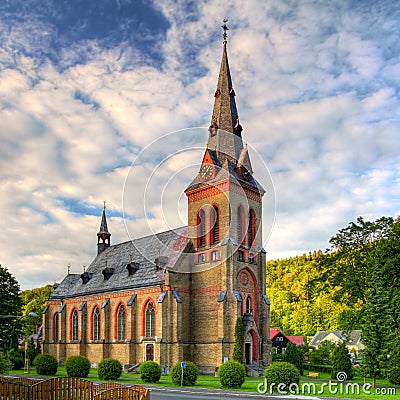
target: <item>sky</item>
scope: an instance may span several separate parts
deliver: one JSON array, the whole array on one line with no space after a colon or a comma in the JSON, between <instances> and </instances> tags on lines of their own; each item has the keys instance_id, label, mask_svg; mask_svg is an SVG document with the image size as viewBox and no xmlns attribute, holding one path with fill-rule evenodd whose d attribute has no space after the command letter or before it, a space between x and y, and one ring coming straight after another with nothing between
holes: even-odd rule
<instances>
[{"instance_id":1,"label":"sky","mask_svg":"<svg viewBox=\"0 0 400 400\"><path fill-rule=\"evenodd\" d=\"M0 215L2 222L0 263L14 275L23 290L60 282L68 270L80 274L96 255L98 232L104 199L107 205L108 226L113 244L186 224L186 197L182 192L197 173L207 137L222 52L222 19L228 18L228 55L244 139L248 144L256 178L266 186L263 237L268 259L285 258L329 247L329 238L359 216L369 220L400 214L400 120L400 5L397 1L305 0L209 0L184 1L168 0L2 0L0 4Z\"/></svg>"}]
</instances>

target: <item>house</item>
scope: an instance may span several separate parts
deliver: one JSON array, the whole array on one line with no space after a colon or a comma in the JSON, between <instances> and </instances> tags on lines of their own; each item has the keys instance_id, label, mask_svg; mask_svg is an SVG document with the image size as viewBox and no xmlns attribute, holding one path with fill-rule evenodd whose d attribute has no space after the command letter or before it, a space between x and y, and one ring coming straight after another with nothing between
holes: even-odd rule
<instances>
[{"instance_id":1,"label":"house","mask_svg":"<svg viewBox=\"0 0 400 400\"><path fill-rule=\"evenodd\" d=\"M97 256L82 274L69 273L50 296L43 312L43 352L53 354L61 364L72 355L84 355L94 364L108 357L118 359L126 368L149 360L157 361L167 373L171 366L183 360L192 361L198 365L201 373L213 373L224 361L232 358L235 341L235 324L238 316L242 317L245 337L243 357L246 364L266 365L271 362L271 348L269 325L270 303L265 291L266 264L262 238L262 201L265 191L255 179L248 149L244 146L228 60L226 30L224 25L224 38L219 76L213 100L214 104L209 130L204 132L208 140L199 171L185 191L188 203L188 225L122 243L111 244L111 232L104 207L97 236Z\"/></svg>"},{"instance_id":2,"label":"house","mask_svg":"<svg viewBox=\"0 0 400 400\"><path fill-rule=\"evenodd\" d=\"M313 347L318 347L322 342L327 341L338 344L339 343L346 343L346 346L349 350L355 357L359 357L359 352L365 348L361 341L361 330L355 330L348 332L342 331L336 330L338 331L318 331L312 338L309 345Z\"/></svg>"},{"instance_id":3,"label":"house","mask_svg":"<svg viewBox=\"0 0 400 400\"><path fill-rule=\"evenodd\" d=\"M270 339L272 343L272 348L273 354L285 353L288 343L292 343L298 346L304 345L304 340L303 336L287 336L278 328L270 328Z\"/></svg>"}]
</instances>

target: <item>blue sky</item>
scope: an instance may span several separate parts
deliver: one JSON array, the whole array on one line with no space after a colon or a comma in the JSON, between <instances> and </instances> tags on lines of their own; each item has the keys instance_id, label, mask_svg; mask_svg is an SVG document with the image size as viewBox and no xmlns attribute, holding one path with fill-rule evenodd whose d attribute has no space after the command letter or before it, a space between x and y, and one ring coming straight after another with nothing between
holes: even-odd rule
<instances>
[{"instance_id":1,"label":"blue sky","mask_svg":"<svg viewBox=\"0 0 400 400\"><path fill-rule=\"evenodd\" d=\"M0 172L1 195L0 206L3 230L0 263L11 271L25 290L63 279L69 263L73 272L80 272L94 257L103 199L107 201L112 242L117 243L149 232L186 224L184 188L195 174L207 135L189 128L209 126L222 49L221 26L223 17L229 19L228 53L244 138L249 144L252 159L264 159L274 183L268 190L265 203L264 239L269 258L280 258L327 247L329 238L360 215L367 219L400 215L399 97L400 77L400 5L394 1L303 0L297 1L216 1L44 0L3 0L0 5ZM268 170L262 166L254 172L259 180L267 179ZM174 154L161 170L156 164L167 154ZM144 191L147 209L139 211Z\"/></svg>"}]
</instances>

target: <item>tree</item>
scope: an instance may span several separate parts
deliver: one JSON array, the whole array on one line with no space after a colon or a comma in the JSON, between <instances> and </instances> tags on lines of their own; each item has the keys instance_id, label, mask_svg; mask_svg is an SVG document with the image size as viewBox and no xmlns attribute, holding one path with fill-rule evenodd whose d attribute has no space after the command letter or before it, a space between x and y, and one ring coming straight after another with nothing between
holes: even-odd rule
<instances>
[{"instance_id":1,"label":"tree","mask_svg":"<svg viewBox=\"0 0 400 400\"><path fill-rule=\"evenodd\" d=\"M351 360L351 356L344 342L341 342L333 349L331 357L332 366L331 377L335 378L340 371L346 373L347 379L353 379L353 373Z\"/></svg>"},{"instance_id":2,"label":"tree","mask_svg":"<svg viewBox=\"0 0 400 400\"><path fill-rule=\"evenodd\" d=\"M362 325L362 337L365 348L362 352L362 364L368 376L373 379L373 387L376 387L376 377L383 376L388 369L388 360L387 356L390 355L390 350L394 343L394 331L392 326L393 320L391 315L390 298L388 291L384 284L379 266L375 263L372 268L372 279L371 284L367 292Z\"/></svg>"},{"instance_id":3,"label":"tree","mask_svg":"<svg viewBox=\"0 0 400 400\"><path fill-rule=\"evenodd\" d=\"M331 361L331 354L335 345L329 341L322 341L318 348L310 349L309 355L309 359L310 363L314 364L323 365L329 365Z\"/></svg>"},{"instance_id":4,"label":"tree","mask_svg":"<svg viewBox=\"0 0 400 400\"><path fill-rule=\"evenodd\" d=\"M244 330L242 318L238 316L236 321L235 330L235 343L233 353L233 360L239 362L239 363L243 363L244 351Z\"/></svg>"},{"instance_id":5,"label":"tree","mask_svg":"<svg viewBox=\"0 0 400 400\"><path fill-rule=\"evenodd\" d=\"M21 309L22 303L19 295L20 293L20 288L16 279L10 274L8 270L0 265L0 315L6 315L10 316L14 315L18 316L21 315ZM5 318L1 320L0 329L0 349L8 349L10 345L12 332L14 328L18 335L19 331L19 321L16 321L10 318Z\"/></svg>"},{"instance_id":6,"label":"tree","mask_svg":"<svg viewBox=\"0 0 400 400\"><path fill-rule=\"evenodd\" d=\"M30 313L34 313L38 315L37 317L33 317L27 318L23 320L24 331L24 335L28 336L35 332L36 325L41 325L42 321L41 322L42 312L45 307L46 302L50 295L54 290L53 285L46 285L48 286L23 291L20 296L23 304L22 309L22 315L26 316Z\"/></svg>"},{"instance_id":7,"label":"tree","mask_svg":"<svg viewBox=\"0 0 400 400\"><path fill-rule=\"evenodd\" d=\"M360 216L355 223L351 222L347 227L342 229L334 236L330 240L332 248L330 253L319 259L318 265L322 275L321 277L326 287L337 287L341 289L336 292L337 299L346 298L348 304L352 306L360 300L365 302L365 295L369 286L369 261L374 252L376 245L383 239L388 237L393 228L394 220L390 217L382 217L374 221L366 221Z\"/></svg>"},{"instance_id":8,"label":"tree","mask_svg":"<svg viewBox=\"0 0 400 400\"><path fill-rule=\"evenodd\" d=\"M283 357L283 361L289 362L297 367L300 373L300 375L303 375L303 357L304 359L303 353L296 345L290 342L289 342Z\"/></svg>"}]
</instances>

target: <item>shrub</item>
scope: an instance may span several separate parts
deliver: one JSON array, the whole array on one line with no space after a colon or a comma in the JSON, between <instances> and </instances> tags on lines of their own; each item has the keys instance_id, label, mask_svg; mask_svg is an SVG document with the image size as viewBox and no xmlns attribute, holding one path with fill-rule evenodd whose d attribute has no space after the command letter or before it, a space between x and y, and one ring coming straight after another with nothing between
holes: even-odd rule
<instances>
[{"instance_id":1,"label":"shrub","mask_svg":"<svg viewBox=\"0 0 400 400\"><path fill-rule=\"evenodd\" d=\"M297 368L292 364L288 362L274 362L264 370L264 375L267 381L268 387L269 388L271 384L276 384L276 388L278 384L284 384L283 390L288 390L291 384L299 384L300 374Z\"/></svg>"},{"instance_id":2,"label":"shrub","mask_svg":"<svg viewBox=\"0 0 400 400\"><path fill-rule=\"evenodd\" d=\"M283 361L285 361L291 363L296 366L302 376L303 372L303 358L304 358L303 354L299 348L294 344L290 342L287 345L286 351L283 355Z\"/></svg>"},{"instance_id":3,"label":"shrub","mask_svg":"<svg viewBox=\"0 0 400 400\"><path fill-rule=\"evenodd\" d=\"M240 388L243 384L245 380L246 374L246 369L244 365L236 361L232 360L226 362L219 367L218 373L222 387L231 388Z\"/></svg>"},{"instance_id":4,"label":"shrub","mask_svg":"<svg viewBox=\"0 0 400 400\"><path fill-rule=\"evenodd\" d=\"M36 372L40 375L54 375L57 373L58 365L57 361L54 356L53 356L49 354L38 354L40 355L36 356L33 362L36 369Z\"/></svg>"},{"instance_id":5,"label":"shrub","mask_svg":"<svg viewBox=\"0 0 400 400\"><path fill-rule=\"evenodd\" d=\"M190 362L186 362L186 367L183 373L183 386L194 386L197 379L199 373L198 368L194 363ZM181 363L179 362L172 367L171 372L171 376L172 382L176 385L181 385L181 380L182 372Z\"/></svg>"},{"instance_id":6,"label":"shrub","mask_svg":"<svg viewBox=\"0 0 400 400\"><path fill-rule=\"evenodd\" d=\"M7 356L10 362L11 368L12 369L16 370L21 369L24 367L24 358L20 351L13 348L7 352Z\"/></svg>"},{"instance_id":7,"label":"shrub","mask_svg":"<svg viewBox=\"0 0 400 400\"><path fill-rule=\"evenodd\" d=\"M82 356L70 356L66 361L65 365L68 377L86 378L88 376L90 369L90 363L88 359L86 357Z\"/></svg>"},{"instance_id":8,"label":"shrub","mask_svg":"<svg viewBox=\"0 0 400 400\"><path fill-rule=\"evenodd\" d=\"M98 368L98 375L101 380L116 380L121 376L122 372L122 367L121 363L117 360L109 358L105 359L104 359L99 363Z\"/></svg>"},{"instance_id":9,"label":"shrub","mask_svg":"<svg viewBox=\"0 0 400 400\"><path fill-rule=\"evenodd\" d=\"M139 373L140 371L142 381L148 383L155 383L159 381L161 377L162 370L160 365L158 363L149 360L142 363L139 368Z\"/></svg>"},{"instance_id":10,"label":"shrub","mask_svg":"<svg viewBox=\"0 0 400 400\"><path fill-rule=\"evenodd\" d=\"M332 357L331 355L332 363L331 378L336 378L339 372L345 372L348 380L353 378L353 370L351 360L351 356L349 352L344 343L337 345L332 352Z\"/></svg>"},{"instance_id":11,"label":"shrub","mask_svg":"<svg viewBox=\"0 0 400 400\"><path fill-rule=\"evenodd\" d=\"M3 374L9 371L12 367L10 360L4 355L0 352L0 374Z\"/></svg>"},{"instance_id":12,"label":"shrub","mask_svg":"<svg viewBox=\"0 0 400 400\"><path fill-rule=\"evenodd\" d=\"M236 321L235 330L235 342L232 359L240 363L243 363L244 341L244 331L243 322L242 318L238 316Z\"/></svg>"}]
</instances>

